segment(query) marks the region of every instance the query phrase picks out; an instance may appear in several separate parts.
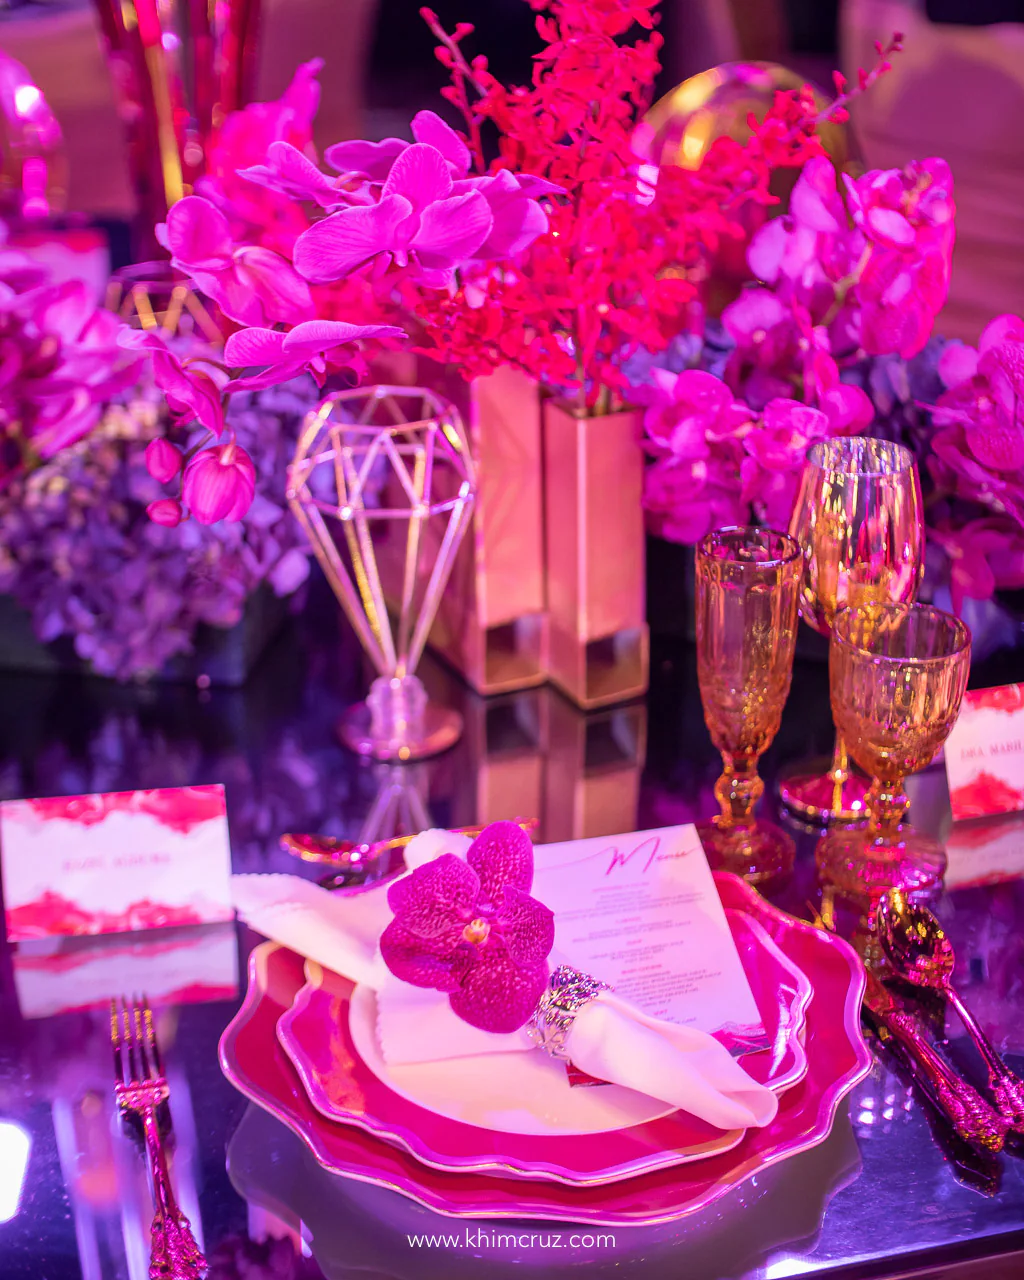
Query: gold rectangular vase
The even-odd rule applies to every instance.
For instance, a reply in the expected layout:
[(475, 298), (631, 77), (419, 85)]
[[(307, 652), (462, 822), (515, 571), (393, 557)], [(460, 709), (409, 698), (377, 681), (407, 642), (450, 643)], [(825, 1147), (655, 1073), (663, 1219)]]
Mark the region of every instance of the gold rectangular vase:
[(544, 406), (544, 507), (550, 679), (578, 705), (589, 710), (642, 695), (648, 687), (649, 649), (645, 610), (645, 545), (641, 499), (643, 463), (640, 414), (630, 410), (598, 417), (577, 416), (567, 403), (549, 399)]
[(514, 369), (504, 368), (474, 381), (467, 387), (449, 382), (441, 388), (468, 418), (469, 436), (478, 478), (478, 496), (471, 529), (460, 553), (431, 634), (431, 644), (455, 665), (475, 690), (483, 694), (501, 693), (542, 684), (547, 678), (547, 620), (545, 610), (541, 420), (540, 399), (536, 382)]

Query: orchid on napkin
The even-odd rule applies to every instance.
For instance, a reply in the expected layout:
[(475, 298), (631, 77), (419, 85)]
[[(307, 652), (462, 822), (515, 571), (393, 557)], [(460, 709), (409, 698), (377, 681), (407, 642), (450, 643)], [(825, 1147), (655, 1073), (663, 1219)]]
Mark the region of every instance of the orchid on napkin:
[(535, 1009), (549, 977), (547, 959), (554, 941), (553, 912), (528, 894), (533, 880), (533, 843), (522, 829), (512, 822), (498, 822), (487, 827), (472, 843), (463, 859), (448, 851), (390, 885), (387, 898), (395, 917), (381, 935), (381, 954), (388, 968), (398, 978), (413, 985), (447, 992), (452, 1010), (470, 1024), (488, 1032), (509, 1033), (524, 1025)]
[[(234, 903), (250, 925), (306, 957), (376, 991), (378, 1037), (386, 1063), (407, 1066), (454, 1057), (537, 1051), (525, 1031), (547, 982), (550, 963), (572, 962), (572, 956), (552, 955), (555, 916), (529, 893), (534, 875), (533, 849), (527, 836), (513, 823), (500, 822), (487, 827), (471, 844), (462, 834), (442, 831), (421, 832), (405, 849), (406, 872), (389, 885), (332, 894), (297, 876), (233, 876)], [(769, 1124), (778, 1110), (778, 1100), (770, 1088), (755, 1081), (711, 1034), (649, 1015), (611, 990), (603, 990), (577, 1012), (564, 1044), (572, 1063), (590, 1077), (660, 1099), (725, 1131)]]

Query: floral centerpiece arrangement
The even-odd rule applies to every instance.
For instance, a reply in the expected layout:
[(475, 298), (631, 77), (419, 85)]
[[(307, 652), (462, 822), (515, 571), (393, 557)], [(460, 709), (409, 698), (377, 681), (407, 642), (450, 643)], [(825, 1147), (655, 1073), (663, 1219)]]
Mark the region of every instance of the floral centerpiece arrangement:
[(241, 523), (174, 532), (147, 518), (147, 509), (161, 501), (159, 484), (147, 470), (143, 450), (171, 428), (165, 397), (133, 354), (118, 344), (120, 324), (114, 315), (96, 306), (80, 282), (55, 282), (26, 255), (9, 249), (0, 253), (0, 310), (6, 375), (0, 388), (0, 593), (8, 594), (29, 614), (36, 637), (44, 643), (66, 637), (94, 672), (123, 679), (151, 676), (177, 655), (191, 651), (200, 623), (228, 629), (240, 621), (248, 597), (265, 581), (279, 595), (291, 594), (307, 575), (308, 563), (300, 533), (284, 515), (282, 495), (284, 472), (294, 447), (296, 425), (311, 399), (294, 385), (251, 393), (234, 404), (230, 420), (238, 441), (260, 464), (251, 504)]
[[(632, 357), (656, 355), (702, 323), (700, 279), (719, 241), (759, 222), (773, 203), (772, 175), (823, 154), (816, 127), (846, 114), (844, 94), (821, 115), (811, 93), (781, 93), (745, 144), (718, 139), (698, 170), (641, 165), (633, 138), (651, 101), (659, 47), (657, 0), (530, 0), (542, 44), (529, 85), (507, 86), (491, 74), (485, 57), (464, 52), (472, 26), (463, 22), (448, 34), (430, 10), (422, 10), (452, 81), (443, 93), (463, 118), (461, 133), (429, 110), (413, 117), (412, 140), (346, 141), (327, 148), (322, 165), (310, 142), (308, 122), (316, 98), (315, 63), (301, 68), (286, 98), (295, 108), (268, 130), (265, 108), (249, 108), (216, 140), (209, 172), (192, 194), (173, 206), (158, 233), (176, 267), (235, 324), (220, 362), (170, 359), (147, 339), (129, 335), (124, 341), (151, 346), (157, 379), (182, 422), (198, 422), (205, 436), (184, 450), (154, 445), (151, 471), (174, 495), (152, 506), (153, 518), (172, 525), (189, 515), (203, 524), (240, 517), (254, 488), (254, 468), (222, 416), (225, 397), (305, 372), (328, 390), (360, 376), (366, 349), (406, 344), (473, 379), (507, 365), (560, 398), (545, 403), (545, 544), (549, 677), (584, 706), (622, 699), (646, 688), (640, 453), (629, 370)], [(570, 536), (578, 515), (602, 500), (602, 527), (621, 554), (612, 558)], [(589, 666), (605, 652), (630, 655), (599, 674)], [(858, 91), (879, 74), (889, 50), (880, 50), (880, 67), (862, 76)], [(602, 476), (620, 479), (610, 494)]]
[(651, 529), (672, 541), (692, 544), (713, 527), (757, 519), (777, 528), (787, 528), (807, 449), (814, 440), (834, 435), (871, 434), (907, 444), (918, 459), (924, 492), (927, 535), (925, 592), (969, 618), (979, 653), (1015, 640), (1015, 629), (989, 605), (996, 590), (1024, 588), (1024, 420), (1020, 406), (1024, 383), (1024, 322), (1012, 315), (995, 318), (975, 349), (934, 335), (935, 322), (947, 296), (955, 213), (949, 166), (936, 158), (839, 182), (829, 161), (812, 157), (795, 185), (787, 213), (764, 224), (751, 240), (746, 255), (752, 280), (704, 334), (651, 361), (634, 361), (635, 397), (646, 406), (645, 426), (653, 462), (645, 475), (645, 502)]
[[(651, 99), (661, 39), (655, 31), (657, 0), (530, 0), (543, 44), (530, 86), (505, 87), (490, 72), (482, 54), (468, 60), (461, 47), (474, 28), (465, 22), (448, 35), (430, 10), (421, 13), (439, 39), (438, 56), (453, 78), (444, 93), (465, 118), (461, 134), (432, 112), (422, 110), (412, 121), (413, 140), (346, 141), (327, 148), (322, 168), (310, 142), (318, 64), (303, 65), (268, 128), (266, 103), (235, 113), (216, 141), (206, 178), (173, 207), (159, 233), (175, 265), (235, 323), (221, 368), (221, 395), (310, 372), (321, 386), (332, 375), (361, 372), (360, 348), (404, 343), (454, 365), (468, 378), (510, 363), (573, 398), (584, 412), (608, 412), (629, 393), (628, 358), (638, 351), (657, 352), (694, 326), (695, 270), (749, 208), (777, 203), (768, 186), (774, 169), (799, 166), (822, 151), (814, 130), (821, 119), (810, 95), (782, 93), (746, 145), (720, 138), (697, 171), (666, 167), (657, 176), (641, 172), (632, 137)], [(227, 447), (208, 362), (169, 363), (160, 356), (156, 373), (182, 419), (202, 423), (221, 460)], [(232, 450), (224, 461), (224, 494), (241, 493), (244, 464)], [(185, 456), (181, 514), (193, 510), (191, 476), (205, 464)], [(488, 162), (484, 140), (496, 134), (497, 155)], [(827, 110), (832, 120), (844, 116), (844, 97)], [(215, 509), (202, 504), (193, 514), (205, 521)]]

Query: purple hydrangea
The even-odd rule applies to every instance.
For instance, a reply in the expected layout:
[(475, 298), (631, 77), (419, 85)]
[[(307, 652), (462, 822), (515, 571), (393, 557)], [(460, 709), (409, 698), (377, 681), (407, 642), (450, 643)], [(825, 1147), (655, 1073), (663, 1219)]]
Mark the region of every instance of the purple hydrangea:
[(146, 506), (163, 496), (160, 485), (145, 469), (146, 443), (168, 431), (166, 407), (153, 387), (142, 385), (107, 407), (94, 431), (35, 470), (10, 482), (0, 493), (0, 592), (10, 593), (30, 614), (36, 634), (43, 643), (71, 635), (78, 656), (90, 662), (96, 673), (123, 679), (151, 677), (176, 655), (190, 651), (199, 624), (230, 628), (241, 620), (247, 598), (265, 580), (279, 596), (293, 593), (308, 574), (307, 542), (284, 502), (285, 477), (303, 416), (316, 398), (314, 383), (305, 379), (234, 398), (229, 417), (239, 443), (254, 459), (259, 477), (253, 504), (241, 523), (205, 527), (192, 520), (176, 528), (161, 527), (147, 519)]

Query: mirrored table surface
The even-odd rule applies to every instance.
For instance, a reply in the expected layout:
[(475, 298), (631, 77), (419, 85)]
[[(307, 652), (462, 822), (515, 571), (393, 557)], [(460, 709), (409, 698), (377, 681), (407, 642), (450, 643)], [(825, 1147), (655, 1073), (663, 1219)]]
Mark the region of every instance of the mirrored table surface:
[[(821, 1146), (764, 1171), (702, 1213), (667, 1226), (596, 1231), (528, 1224), (515, 1233), (433, 1214), (389, 1191), (340, 1179), (323, 1171), (297, 1137), (234, 1090), (217, 1066), (218, 1038), (241, 1002), (248, 952), (261, 939), (242, 925), (227, 924), (83, 941), (54, 956), (6, 945), (0, 951), (0, 1280), (143, 1280), (148, 1270), (149, 1195), (142, 1149), (117, 1124), (105, 997), (144, 986), (155, 1005), (171, 1091), (173, 1171), (181, 1203), (200, 1234), (214, 1280), (305, 1280), (318, 1277), (442, 1277), (559, 1272), (715, 1280), (778, 1280), (801, 1275), (859, 1278), (922, 1275), (1008, 1279), (1024, 1275), (1024, 1158), (1010, 1154), (979, 1161), (955, 1146), (896, 1065), (876, 1046), (876, 1061)], [(712, 788), (720, 763), (704, 727), (692, 650), (682, 639), (654, 639), (651, 690), (645, 701), (584, 716), (547, 687), (485, 700), (472, 695), (440, 663), (428, 662), (424, 676), (433, 695), (462, 711), (464, 736), (448, 754), (411, 766), (386, 766), (354, 758), (339, 745), (333, 729), (343, 709), (361, 696), (370, 676), (357, 645), (329, 606), (315, 603), (278, 638), (245, 688), (232, 690), (170, 685), (123, 687), (97, 680), (0, 672), (0, 799), (218, 782), (226, 788), (234, 870), (318, 873), (279, 850), (286, 829), (365, 839), (420, 825), (462, 826), (520, 814), (538, 817), (542, 842), (699, 820), (714, 811)], [(935, 906), (956, 947), (961, 991), (998, 1047), (1024, 1072), (1024, 878), (1024, 816), (951, 829), (943, 771), (935, 767), (912, 780), (914, 821), (947, 836), (951, 882)], [(772, 778), (782, 767), (832, 747), (826, 666), (799, 658), (781, 732), (763, 760), (766, 812), (774, 813)], [(798, 846), (793, 871), (765, 890), (781, 907), (805, 917), (823, 901), (812, 860), (816, 834), (791, 827)], [(950, 1018), (946, 1051), (975, 1080), (980, 1068), (959, 1025)], [(842, 928), (857, 932), (857, 913), (839, 911)], [(558, 1244), (519, 1240), (529, 1233), (561, 1236)], [(979, 670), (974, 683), (995, 683), (1004, 673)]]

